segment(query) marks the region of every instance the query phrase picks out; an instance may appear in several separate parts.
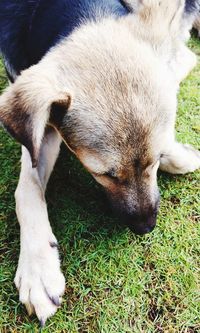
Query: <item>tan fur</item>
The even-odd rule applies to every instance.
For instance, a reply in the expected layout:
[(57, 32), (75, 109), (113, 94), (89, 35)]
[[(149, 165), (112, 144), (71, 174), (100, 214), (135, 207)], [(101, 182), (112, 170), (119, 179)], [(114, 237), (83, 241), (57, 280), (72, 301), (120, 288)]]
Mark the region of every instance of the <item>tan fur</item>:
[[(20, 298), (30, 311), (35, 311), (39, 319), (44, 321), (55, 312), (59, 304), (53, 297), (58, 301), (64, 290), (57, 251), (53, 252), (51, 244), (56, 241), (49, 224), (46, 204), (42, 198), (50, 175), (59, 152), (61, 137), (70, 149), (81, 161), (97, 181), (103, 185), (115, 210), (130, 226), (137, 234), (151, 231), (155, 226), (159, 200), (157, 181), (157, 171), (159, 166), (163, 170), (173, 173), (187, 173), (200, 167), (200, 154), (192, 148), (176, 142), (174, 132), (179, 84), (195, 64), (196, 58), (183, 42), (182, 33), (184, 22), (182, 17), (184, 1), (159, 0), (131, 1), (126, 4), (133, 9), (137, 8), (137, 13), (118, 19), (111, 18), (103, 19), (99, 18), (99, 22), (83, 25), (73, 33), (69, 39), (64, 40), (47, 54), (40, 63), (26, 70), (7, 90), (0, 98), (0, 120), (15, 138), (29, 149), (34, 167), (32, 170), (30, 155), (24, 147), (22, 157), (22, 169), (16, 194), (17, 212), (22, 231), (20, 260), (15, 282), (20, 291)], [(45, 128), (48, 123), (57, 130), (48, 134)], [(45, 272), (50, 273), (52, 283), (49, 287)], [(36, 267), (34, 280), (31, 274), (31, 267)], [(33, 213), (33, 204), (37, 213), (36, 219)], [(27, 293), (28, 284), (32, 292)], [(41, 238), (45, 240), (41, 247)], [(20, 288), (22, 280), (24, 287)]]

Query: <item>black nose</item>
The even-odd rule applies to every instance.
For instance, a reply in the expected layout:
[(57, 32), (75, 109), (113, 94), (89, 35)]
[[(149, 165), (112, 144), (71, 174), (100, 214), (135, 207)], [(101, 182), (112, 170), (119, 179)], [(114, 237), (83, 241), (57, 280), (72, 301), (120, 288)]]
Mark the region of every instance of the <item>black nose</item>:
[(128, 219), (126, 219), (126, 223), (130, 229), (132, 231), (136, 234), (139, 235), (143, 235), (149, 233), (153, 231), (156, 225), (156, 221), (157, 213), (154, 213), (148, 216), (141, 216), (135, 215), (135, 214), (131, 216), (129, 215)]
[(156, 223), (154, 226), (133, 226), (133, 224), (130, 225), (130, 223), (128, 226), (132, 232), (136, 234), (137, 235), (144, 235), (153, 231), (155, 227)]

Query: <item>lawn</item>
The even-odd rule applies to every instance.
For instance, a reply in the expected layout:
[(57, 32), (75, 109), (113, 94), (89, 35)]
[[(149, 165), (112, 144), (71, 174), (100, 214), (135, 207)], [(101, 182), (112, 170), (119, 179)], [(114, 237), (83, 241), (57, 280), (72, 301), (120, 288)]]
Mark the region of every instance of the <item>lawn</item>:
[[(198, 172), (184, 176), (175, 176), (159, 173), (159, 183), (162, 198), (157, 227), (154, 232), (143, 237), (136, 236), (126, 229), (118, 225), (108, 209), (101, 189), (67, 150), (64, 146), (48, 186), (47, 197), (50, 219), (55, 234), (59, 240), (63, 271), (66, 278), (66, 291), (61, 309), (47, 323), (44, 332), (89, 333), (182, 333), (195, 333), (200, 332), (200, 184), (200, 173)], [(39, 332), (39, 325), (36, 317), (29, 318), (24, 308), (18, 301), (18, 294), (13, 283), (19, 252), (19, 227), (15, 214), (14, 191), (16, 187), (20, 168), (20, 147), (0, 128), (0, 288), (0, 332)], [(179, 97), (179, 107), (177, 123), (177, 136), (180, 141), (192, 144), (200, 149), (200, 62), (189, 78), (182, 85)], [(191, 47), (198, 55), (200, 60), (200, 41), (194, 38), (190, 42)], [(6, 80), (2, 65), (0, 65), (0, 91), (6, 86)]]

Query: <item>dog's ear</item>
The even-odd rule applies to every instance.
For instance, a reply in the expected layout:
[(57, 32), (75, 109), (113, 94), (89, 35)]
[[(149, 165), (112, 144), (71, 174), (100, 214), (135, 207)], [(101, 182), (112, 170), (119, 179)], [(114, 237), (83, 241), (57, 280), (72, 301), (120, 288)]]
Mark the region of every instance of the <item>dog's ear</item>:
[[(131, 22), (131, 16), (134, 30), (134, 33), (144, 40), (148, 40), (151, 44), (155, 44), (156, 49), (161, 54), (165, 54), (166, 52), (165, 48), (168, 47), (168, 54), (174, 54), (174, 49), (177, 48), (176, 43), (181, 40), (182, 36), (182, 32), (184, 17), (185, 0), (123, 0), (128, 9), (134, 14), (130, 16), (130, 24)], [(170, 46), (172, 50), (169, 50)]]
[(15, 83), (8, 87), (0, 98), (0, 121), (7, 131), (20, 143), (28, 149), (32, 159), (32, 166), (36, 168), (39, 155), (40, 149), (44, 134), (45, 128), (48, 123), (58, 129), (62, 124), (63, 117), (69, 108), (71, 103), (71, 98), (68, 93), (59, 92), (54, 81), (49, 79), (43, 72), (39, 74), (37, 68), (36, 70), (34, 65), (32, 68), (23, 72), (21, 76), (17, 79)]
[[(130, 11), (136, 12), (139, 10), (146, 8), (153, 8), (155, 9), (157, 7), (170, 6), (172, 2), (171, 0), (122, 0), (123, 3), (128, 7)], [(173, 3), (178, 7), (185, 5), (185, 0), (174, 0)]]
[(147, 24), (157, 24), (157, 28), (159, 31), (159, 23), (160, 25), (160, 30), (163, 26), (163, 25), (167, 27), (167, 29), (172, 26), (173, 28), (174, 24), (179, 25), (184, 12), (185, 4), (185, 0), (129, 0), (123, 0), (126, 7), (132, 12), (139, 16), (141, 21), (145, 22)]

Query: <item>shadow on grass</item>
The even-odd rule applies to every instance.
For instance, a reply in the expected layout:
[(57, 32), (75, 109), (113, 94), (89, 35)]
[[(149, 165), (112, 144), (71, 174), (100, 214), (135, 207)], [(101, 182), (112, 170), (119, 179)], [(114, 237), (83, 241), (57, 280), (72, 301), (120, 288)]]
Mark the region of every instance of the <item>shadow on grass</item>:
[[(112, 247), (117, 247), (120, 243), (126, 245), (130, 241), (132, 246), (140, 244), (143, 252), (149, 245), (145, 243), (143, 238), (130, 233), (127, 240), (127, 229), (120, 225), (118, 220), (114, 218), (110, 209), (105, 195), (102, 189), (83, 168), (77, 159), (62, 145), (61, 152), (48, 186), (47, 197), (48, 208), (51, 224), (61, 247), (62, 265), (67, 280), (71, 275), (75, 279), (79, 275), (81, 270), (85, 272), (86, 258), (88, 254), (90, 257), (93, 250), (98, 262), (98, 250), (101, 258), (109, 257)], [(6, 256), (4, 260), (9, 262), (12, 267), (12, 273), (8, 273), (8, 279), (6, 283), (7, 292), (4, 296), (2, 301), (9, 306), (9, 312), (16, 314), (15, 322), (19, 325), (26, 325), (26, 323), (38, 327), (38, 323), (37, 318), (29, 319), (23, 306), (19, 306), (18, 299), (18, 295), (12, 283), (17, 262), (19, 250), (19, 229), (16, 222), (12, 228), (10, 224), (10, 220), (15, 219), (14, 214), (14, 200), (10, 195), (15, 185), (16, 177), (15, 182), (10, 184), (5, 194), (4, 201), (6, 229), (5, 245), (7, 244)], [(162, 193), (169, 184), (179, 181), (177, 177), (165, 174), (159, 174), (159, 181)], [(80, 296), (80, 290), (77, 291), (69, 286), (66, 291), (65, 298), (69, 304), (76, 304)], [(73, 305), (70, 305), (67, 313), (73, 312)], [(11, 167), (9, 172), (11, 177), (13, 170)], [(84, 288), (87, 279), (83, 281)], [(143, 261), (140, 257), (141, 266)], [(5, 257), (5, 247), (3, 253)], [(10, 295), (8, 300), (6, 295)]]
[(121, 222), (115, 217), (114, 217), (105, 194), (101, 187), (96, 182), (89, 173), (85, 170), (77, 159), (63, 146), (62, 146), (60, 155), (49, 183), (47, 191), (47, 200), (49, 209), (50, 219), (58, 232), (62, 234), (61, 237), (65, 238), (60, 228), (69, 229), (73, 234), (74, 232), (87, 236), (91, 238), (101, 236), (102, 233), (106, 237), (110, 238), (111, 234), (119, 234), (127, 228), (119, 223)]

